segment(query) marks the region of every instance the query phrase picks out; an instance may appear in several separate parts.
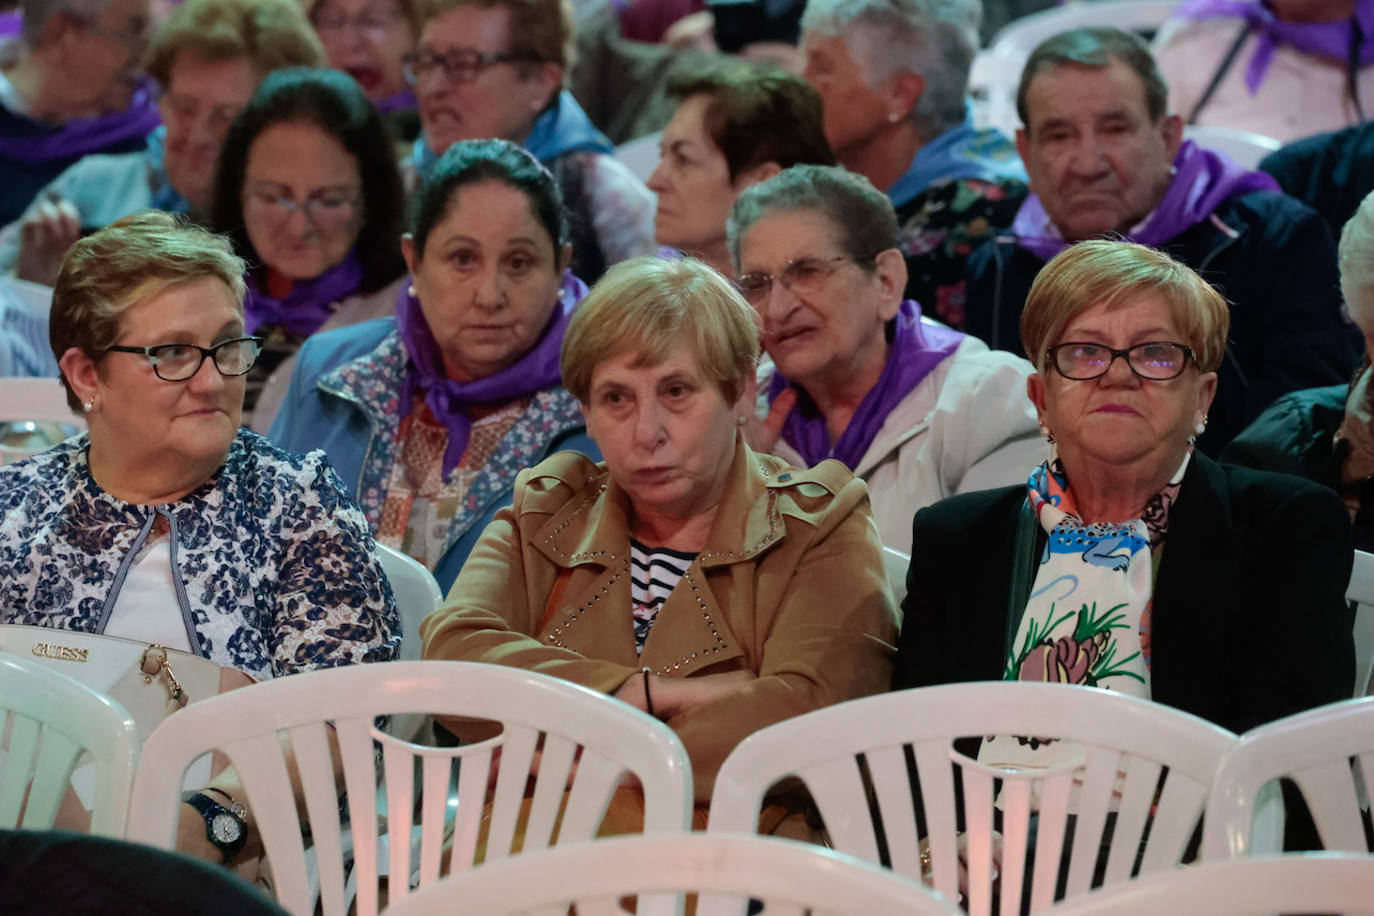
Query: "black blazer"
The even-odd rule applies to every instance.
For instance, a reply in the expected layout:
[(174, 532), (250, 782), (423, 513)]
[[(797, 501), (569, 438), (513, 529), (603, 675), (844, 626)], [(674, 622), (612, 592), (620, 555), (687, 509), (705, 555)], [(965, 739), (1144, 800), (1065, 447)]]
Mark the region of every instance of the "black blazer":
[[(1353, 614), (1343, 598), (1351, 570), (1353, 547), (1346, 508), (1333, 491), (1296, 477), (1218, 464), (1195, 451), (1171, 513), (1152, 603), (1152, 697), (1238, 733), (1292, 713), (1350, 697), (1354, 677)], [(915, 516), (913, 550), (894, 677), (894, 689), (964, 681), (1000, 680), (1005, 659), (1013, 549), (1025, 486), (958, 495), (919, 511)], [(1045, 534), (1037, 527), (1036, 562), (1044, 550)]]

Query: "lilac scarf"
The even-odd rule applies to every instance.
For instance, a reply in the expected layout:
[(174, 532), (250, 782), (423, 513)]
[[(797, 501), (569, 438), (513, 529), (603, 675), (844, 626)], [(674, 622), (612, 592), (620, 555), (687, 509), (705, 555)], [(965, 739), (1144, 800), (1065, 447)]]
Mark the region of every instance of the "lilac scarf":
[(343, 261), (312, 280), (296, 282), (286, 296), (280, 299), (272, 297), (263, 290), (256, 277), (251, 274), (247, 277), (248, 295), (245, 304), (245, 318), (246, 332), (252, 334), (263, 326), (279, 326), (293, 334), (307, 336), (314, 333), (330, 316), (339, 302), (356, 292), (362, 280), (364, 271), (356, 252), (351, 252)]
[(788, 386), (797, 388), (798, 401), (783, 423), (782, 439), (802, 456), (809, 467), (827, 458), (836, 458), (852, 470), (856, 469), (892, 411), (937, 365), (955, 351), (966, 335), (939, 325), (922, 322), (920, 306), (913, 300), (905, 300), (895, 320), (896, 330), (884, 368), (876, 384), (865, 396), (839, 440), (832, 447), (826, 421), (802, 387), (793, 384), (778, 371), (774, 371), (768, 394), (770, 404)]
[(450, 432), (442, 466), (443, 477), (447, 479), (466, 451), (472, 422), (468, 409), (470, 405), (500, 403), (561, 384), (560, 352), (570, 312), (587, 293), (587, 286), (570, 272), (565, 270), (558, 304), (548, 325), (532, 348), (513, 364), (491, 375), (469, 382), (461, 382), (448, 377), (439, 346), (425, 319), (418, 299), (405, 287), (398, 297), (396, 313), (399, 332), (410, 358), (400, 394), (400, 416), (410, 414), (416, 392), (424, 391), (426, 404), (434, 415)]
[(1256, 93), (1279, 44), (1286, 44), (1303, 53), (1328, 58), (1344, 64), (1349, 61), (1353, 36), (1351, 27), (1358, 25), (1362, 40), (1358, 46), (1358, 65), (1364, 66), (1374, 63), (1374, 2), (1370, 0), (1356, 0), (1354, 17), (1346, 20), (1325, 22), (1287, 22), (1280, 20), (1259, 0), (1185, 0), (1173, 14), (1175, 18), (1193, 20), (1223, 17), (1245, 19), (1251, 30), (1258, 33), (1258, 42), (1245, 74), (1246, 85), (1252, 95)]
[(380, 114), (385, 115), (398, 111), (413, 110), (417, 108), (417, 100), (412, 89), (406, 88), (398, 92), (382, 98), (373, 100), (374, 105)]
[(88, 154), (101, 152), (119, 144), (146, 136), (161, 124), (150, 81), (144, 80), (131, 96), (129, 107), (122, 111), (94, 117), (72, 119), (55, 128), (41, 133), (0, 137), (0, 156), (32, 165), (38, 165), (75, 159)]
[[(1279, 191), (1276, 181), (1266, 173), (1245, 170), (1224, 154), (1200, 147), (1190, 140), (1184, 140), (1174, 162), (1174, 176), (1163, 197), (1143, 226), (1128, 236), (1129, 240), (1152, 247), (1159, 247), (1194, 225), (1207, 219), (1220, 204), (1234, 196), (1254, 191)], [(1019, 209), (1011, 227), (1017, 244), (1046, 262), (1068, 246), (1052, 223), (1038, 195), (1031, 194)]]

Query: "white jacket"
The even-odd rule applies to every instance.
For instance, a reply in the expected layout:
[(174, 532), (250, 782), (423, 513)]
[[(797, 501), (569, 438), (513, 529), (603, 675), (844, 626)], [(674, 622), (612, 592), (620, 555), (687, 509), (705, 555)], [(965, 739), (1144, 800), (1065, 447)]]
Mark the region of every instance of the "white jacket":
[[(982, 341), (968, 336), (953, 354), (938, 364), (891, 412), (854, 472), (868, 483), (874, 516), (884, 545), (910, 554), (913, 516), (918, 509), (958, 493), (1026, 482), (1033, 467), (1047, 458), (1047, 445), (1040, 435), (1035, 411), (1026, 393), (1026, 379), (1034, 370), (1029, 362), (1006, 351), (990, 351)], [(807, 465), (798, 452), (780, 439), (772, 453), (798, 466)], [(766, 391), (773, 370), (771, 363), (762, 368), (759, 391)]]

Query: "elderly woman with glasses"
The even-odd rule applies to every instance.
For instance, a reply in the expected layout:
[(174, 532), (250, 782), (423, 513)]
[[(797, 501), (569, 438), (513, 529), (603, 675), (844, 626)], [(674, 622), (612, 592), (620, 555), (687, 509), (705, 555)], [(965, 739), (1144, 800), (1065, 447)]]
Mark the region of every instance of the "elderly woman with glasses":
[[(290, 456), (239, 425), (245, 375), (254, 365), (262, 341), (244, 333), (244, 265), (224, 239), (152, 211), (124, 218), (74, 245), (59, 275), (52, 302), (51, 341), (71, 408), (84, 415), (90, 430), (39, 455), (0, 470), (0, 621), (118, 636), (199, 654), (230, 670), (220, 683), (231, 684), (322, 668), (396, 659), (401, 638), (397, 611), (364, 518), (320, 452)], [(181, 807), (177, 843), (182, 850), (217, 862), (244, 862), (261, 849), (233, 767), (220, 771)]]
[[(1034, 281), (1021, 321), (1022, 340), (1038, 369), (1027, 391), (1051, 442), (1051, 455), (1022, 485), (954, 497), (917, 513), (895, 687), (903, 688), (957, 681), (1030, 680), (1096, 686), (1160, 701), (1237, 732), (1350, 695), (1354, 666), (1351, 614), (1342, 599), (1353, 561), (1349, 521), (1337, 494), (1300, 478), (1216, 464), (1192, 446), (1205, 427), (1226, 345), (1229, 316), (1223, 297), (1188, 267), (1155, 250), (1128, 242), (1097, 240), (1074, 244), (1049, 262)], [(1001, 763), (1051, 764), (1059, 747), (997, 737), (982, 749)]]
[(396, 611), (364, 519), (319, 451), (301, 458), (283, 453), (239, 425), (245, 377), (259, 354), (261, 340), (244, 332), (242, 263), (222, 238), (180, 224), (171, 215), (149, 212), (125, 218), (74, 245), (52, 297), (51, 340), (69, 403), (89, 424), (89, 432), (0, 471), (0, 622), (48, 626), (129, 637), (196, 653), (260, 679), (304, 670), (394, 657), (400, 640)]
[(250, 264), (245, 330), (264, 338), (263, 354), (250, 374), (244, 406), (256, 430), (268, 430), (286, 392), (300, 345), (312, 334), (392, 314), (403, 283), (404, 264), (398, 242), (404, 199), (390, 141), (379, 114), (353, 79), (334, 70), (298, 68), (275, 72), (264, 80), (226, 137), (215, 186), (214, 225), (231, 237), (239, 254)]
[(742, 291), (758, 314), (771, 366), (761, 373), (760, 395), (767, 400), (767, 419), (750, 424), (751, 444), (803, 467), (836, 458), (868, 483), (884, 544), (902, 551), (909, 550), (912, 512), (949, 495), (1018, 480), (1044, 455), (1033, 413), (1021, 393), (1032, 367), (1023, 359), (989, 350), (982, 342), (925, 319), (917, 302), (902, 299), (908, 272), (897, 243), (897, 222), (890, 202), (863, 177), (836, 167), (798, 165), (744, 191), (735, 203), (727, 232)]
[(423, 4), (420, 40), (415, 52), (406, 58), (406, 68), (418, 100), (422, 131), (414, 146), (411, 164), (420, 178), (454, 142), (476, 139), (504, 139), (522, 145), (555, 175), (573, 219), (573, 272), (591, 284), (611, 263), (654, 251), (654, 198), (643, 183), (612, 155), (613, 148), (562, 85), (571, 60), (573, 29), (570, 6), (562, 0), (428, 0)]

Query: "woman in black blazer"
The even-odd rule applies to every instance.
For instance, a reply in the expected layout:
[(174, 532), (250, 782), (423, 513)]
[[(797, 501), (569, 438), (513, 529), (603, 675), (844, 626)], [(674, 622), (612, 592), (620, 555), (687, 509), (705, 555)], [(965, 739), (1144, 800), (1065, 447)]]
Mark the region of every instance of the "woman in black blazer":
[(1038, 369), (1027, 387), (1056, 455), (1023, 486), (956, 496), (918, 512), (894, 685), (895, 689), (961, 681), (1008, 679), (1054, 680), (1101, 686), (1154, 699), (1239, 732), (1283, 716), (1350, 696), (1354, 673), (1352, 615), (1343, 599), (1353, 548), (1346, 510), (1335, 493), (1295, 477), (1219, 465), (1191, 449), (1190, 438), (1203, 429), (1227, 335), (1227, 306), (1220, 296), (1188, 268), (1142, 245), (1103, 240), (1073, 245), (1045, 266), (1031, 290), (1022, 319), (1023, 340)]

